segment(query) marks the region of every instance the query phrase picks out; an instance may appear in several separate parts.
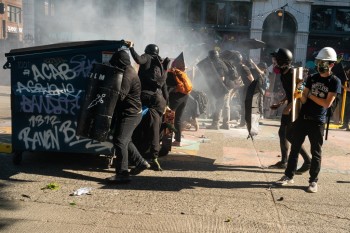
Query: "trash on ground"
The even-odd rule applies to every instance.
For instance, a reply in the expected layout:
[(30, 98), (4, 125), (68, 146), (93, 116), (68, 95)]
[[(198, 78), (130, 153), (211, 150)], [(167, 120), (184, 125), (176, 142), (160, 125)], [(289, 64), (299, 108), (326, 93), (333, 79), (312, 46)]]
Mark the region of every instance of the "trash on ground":
[(58, 184), (53, 182), (54, 183), (50, 183), (41, 189), (42, 190), (46, 189), (53, 190), (58, 190), (60, 188)]
[(276, 200), (278, 201), (283, 201), (284, 199), (285, 198), (281, 197)]
[(73, 196), (78, 196), (82, 195), (87, 194), (89, 195), (92, 189), (91, 187), (83, 187), (85, 188), (80, 188), (75, 191), (70, 195)]
[(231, 222), (231, 220), (232, 219), (228, 218), (223, 222)]
[(73, 201), (74, 202), (70, 202), (69, 205), (74, 206), (77, 204)]

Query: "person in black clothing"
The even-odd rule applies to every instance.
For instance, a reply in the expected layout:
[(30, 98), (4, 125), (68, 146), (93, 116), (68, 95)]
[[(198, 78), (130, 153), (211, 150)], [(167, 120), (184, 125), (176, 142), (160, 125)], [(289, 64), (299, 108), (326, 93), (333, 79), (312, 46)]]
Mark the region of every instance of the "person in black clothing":
[[(175, 111), (174, 128), (175, 128), (174, 135), (174, 140), (172, 143), (173, 146), (177, 146), (180, 147), (181, 145), (181, 136), (182, 130), (181, 123), (182, 116), (184, 112), (189, 96), (189, 94), (185, 94), (177, 91), (176, 88), (177, 84), (175, 72), (174, 73), (172, 69), (167, 73), (166, 85), (167, 84), (169, 95), (169, 108), (174, 111)], [(185, 72), (185, 68), (183, 67), (182, 71)]]
[(230, 75), (229, 69), (227, 65), (220, 57), (219, 51), (215, 50), (211, 50), (208, 52), (208, 56), (216, 69), (218, 74), (220, 75), (222, 81), (225, 86), (229, 91), (225, 94), (223, 95), (215, 101), (215, 111), (213, 114), (212, 124), (206, 128), (210, 129), (214, 129), (218, 130), (219, 129), (219, 121), (222, 113), (223, 117), (223, 124), (220, 128), (225, 129), (229, 129), (230, 113), (230, 99), (232, 91), (232, 87), (228, 85), (230, 85)]
[(294, 183), (293, 176), (294, 176), (298, 161), (298, 154), (306, 136), (308, 136), (311, 146), (312, 161), (311, 162), (309, 184), (306, 192), (314, 193), (318, 191), (318, 177), (321, 167), (321, 158), (324, 132), (327, 112), (336, 98), (341, 92), (341, 83), (339, 78), (332, 74), (332, 70), (337, 60), (337, 56), (335, 50), (330, 47), (325, 47), (319, 51), (316, 57), (316, 64), (318, 73), (310, 76), (307, 78), (305, 86), (301, 96), (300, 95), (302, 106), (299, 115), (295, 123), (295, 131), (293, 137), (290, 154), (289, 155), (288, 164), (284, 176), (276, 183), (283, 186)]
[(240, 123), (235, 127), (238, 128), (242, 128), (246, 126), (245, 115), (245, 101), (249, 85), (254, 81), (254, 78), (250, 70), (243, 62), (243, 57), (241, 53), (237, 51), (234, 51), (235, 55), (235, 58), (234, 58), (238, 73), (240, 76), (243, 83), (243, 86), (241, 86), (239, 91), (240, 103), (241, 106), (240, 111)]
[[(281, 157), (281, 161), (280, 161), (273, 165), (269, 166), (269, 168), (285, 169), (287, 167), (289, 144), (292, 140), (293, 134), (293, 125), (291, 121), (291, 113), (293, 97), (293, 70), (291, 64), (293, 55), (291, 51), (285, 48), (280, 48), (271, 54), (276, 60), (275, 69), (277, 69), (280, 74), (280, 78), (283, 88), (285, 92), (285, 96), (279, 103), (272, 105), (274, 109), (283, 105), (287, 100), (287, 106), (283, 110), (281, 118), (281, 122), (280, 127), (278, 132), (280, 141)], [(298, 169), (297, 174), (301, 174), (308, 171), (311, 165), (311, 159), (309, 155), (303, 146), (301, 146), (300, 153), (304, 160), (303, 165)]]
[(135, 167), (129, 172), (134, 175), (135, 175), (150, 167), (150, 165), (141, 155), (131, 140), (132, 134), (134, 130), (141, 120), (141, 101), (140, 97), (141, 91), (141, 84), (135, 70), (130, 64), (130, 58), (128, 54), (125, 50), (120, 50), (113, 55), (110, 61), (111, 65), (123, 71), (123, 77), (119, 99), (114, 114), (117, 114), (116, 120), (115, 124), (116, 124), (113, 137), (113, 141), (116, 157), (116, 175), (107, 179), (108, 182), (115, 183), (126, 183), (130, 181), (128, 167), (128, 162), (129, 160), (134, 163)]
[[(143, 143), (148, 145), (143, 145), (143, 148), (148, 151), (149, 155), (143, 155), (147, 157), (151, 157), (152, 161), (152, 165), (155, 170), (162, 170), (158, 161), (158, 157), (160, 149), (160, 129), (162, 121), (162, 117), (165, 111), (168, 95), (166, 84), (165, 82), (166, 78), (166, 67), (165, 63), (169, 63), (169, 59), (164, 61), (159, 55), (159, 47), (154, 44), (147, 45), (145, 49), (145, 53), (140, 56), (135, 52), (133, 42), (127, 42), (132, 56), (136, 63), (140, 65), (139, 67), (138, 74), (141, 81), (141, 99), (142, 105), (148, 108), (149, 112), (147, 122), (144, 122), (143, 126), (148, 127), (148, 129), (140, 129), (146, 131), (149, 133), (145, 138), (151, 142), (143, 140)], [(150, 143), (150, 147), (148, 150), (147, 148)]]

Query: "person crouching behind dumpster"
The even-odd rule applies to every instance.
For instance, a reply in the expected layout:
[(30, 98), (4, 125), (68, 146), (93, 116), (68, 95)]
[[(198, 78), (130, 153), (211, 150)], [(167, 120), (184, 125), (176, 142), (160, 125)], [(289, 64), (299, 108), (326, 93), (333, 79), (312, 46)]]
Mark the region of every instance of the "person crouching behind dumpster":
[(118, 69), (123, 70), (123, 79), (119, 99), (114, 114), (117, 114), (115, 125), (115, 131), (113, 137), (113, 144), (115, 149), (116, 159), (116, 175), (106, 179), (110, 183), (126, 183), (130, 182), (128, 167), (128, 162), (131, 161), (136, 167), (130, 170), (130, 175), (136, 175), (148, 168), (150, 168), (150, 164), (143, 158), (131, 140), (132, 135), (135, 128), (140, 123), (142, 114), (141, 103), (141, 85), (140, 80), (135, 70), (131, 65), (129, 54), (124, 50), (120, 50), (115, 53), (110, 60), (110, 64)]

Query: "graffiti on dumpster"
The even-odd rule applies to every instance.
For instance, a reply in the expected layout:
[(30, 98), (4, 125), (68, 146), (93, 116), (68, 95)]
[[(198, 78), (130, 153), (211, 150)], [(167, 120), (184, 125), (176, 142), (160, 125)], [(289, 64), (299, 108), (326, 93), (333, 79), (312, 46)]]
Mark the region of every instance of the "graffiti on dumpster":
[(27, 62), (21, 62), (19, 68), (23, 69), (22, 75), (27, 77), (28, 82), (17, 82), (16, 94), (21, 94), (20, 108), (21, 112), (30, 113), (36, 112), (40, 114), (69, 114), (76, 115), (80, 108), (79, 103), (81, 96), (82, 90), (75, 88), (74, 79), (87, 76), (92, 67), (93, 63), (96, 63), (95, 59), (88, 59), (86, 55), (77, 55), (72, 57), (68, 63), (66, 61), (68, 60), (61, 57), (49, 58), (45, 58), (43, 62), (38, 64), (30, 64)]
[[(19, 132), (18, 137), (19, 140), (24, 142), (25, 148), (28, 150), (36, 150), (38, 146), (47, 150), (61, 150), (61, 143), (64, 143), (71, 147), (78, 145), (83, 145), (87, 149), (93, 149), (97, 152), (105, 150), (109, 148), (99, 142), (94, 142), (89, 139), (78, 137), (75, 133), (76, 123), (70, 120), (68, 120), (61, 122), (57, 116), (32, 115), (28, 120), (29, 122), (29, 126), (24, 128)], [(44, 126), (48, 126), (47, 128), (43, 127)]]
[(71, 58), (70, 63), (74, 66), (73, 70), (76, 74), (77, 76), (88, 77), (88, 75), (94, 63), (96, 63), (96, 60), (89, 61), (91, 60), (87, 59), (86, 55), (76, 55)]

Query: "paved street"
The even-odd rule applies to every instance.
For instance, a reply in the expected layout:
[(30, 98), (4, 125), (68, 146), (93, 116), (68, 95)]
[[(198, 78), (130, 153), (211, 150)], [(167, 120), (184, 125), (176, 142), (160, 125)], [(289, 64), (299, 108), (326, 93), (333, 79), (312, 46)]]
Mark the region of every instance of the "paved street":
[[(11, 154), (0, 153), (0, 232), (85, 232), (276, 232), (350, 232), (350, 132), (334, 129), (330, 130), (328, 140), (324, 142), (323, 151), (322, 170), (319, 177), (319, 191), (315, 195), (305, 192), (308, 182), (308, 174), (295, 176), (295, 184), (282, 188), (271, 185), (283, 175), (283, 170), (265, 168), (280, 159), (278, 132), (279, 120), (262, 120), (259, 135), (253, 140), (247, 138), (247, 129), (216, 130), (205, 130), (204, 125), (210, 123), (202, 119), (200, 131), (184, 131), (183, 147), (173, 148), (169, 155), (160, 159), (164, 171), (160, 172), (148, 170), (133, 178), (132, 183), (125, 185), (106, 185), (104, 179), (114, 174), (114, 170), (106, 168), (106, 160), (103, 156), (88, 154), (72, 154), (24, 152), (22, 164), (18, 166), (13, 165)], [(9, 88), (0, 87), (1, 102), (0, 107), (0, 143), (9, 143), (10, 128), (10, 103)], [(71, 196), (74, 191), (83, 187), (92, 188), (91, 195)], [(50, 182), (58, 185), (57, 190), (44, 189)], [(305, 144), (308, 149), (309, 145), (307, 140)]]

